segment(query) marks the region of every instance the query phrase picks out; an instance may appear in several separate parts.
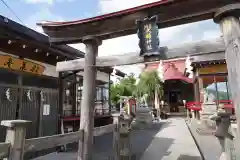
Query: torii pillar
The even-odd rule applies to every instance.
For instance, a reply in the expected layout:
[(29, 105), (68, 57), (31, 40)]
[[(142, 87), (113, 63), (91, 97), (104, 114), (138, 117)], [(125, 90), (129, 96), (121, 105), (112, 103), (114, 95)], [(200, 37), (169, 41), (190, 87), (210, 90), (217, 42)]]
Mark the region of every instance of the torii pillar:
[[(216, 12), (214, 18), (214, 22), (219, 23), (220, 25), (221, 30), (223, 34), (223, 37), (226, 48), (225, 54), (227, 65), (230, 90), (232, 95), (232, 98), (236, 113), (238, 130), (237, 138), (238, 140), (240, 137), (240, 131), (239, 133), (240, 125), (240, 23), (239, 19), (240, 15), (240, 3), (236, 3), (234, 4), (228, 5), (221, 8)], [(240, 159), (240, 143), (237, 139), (236, 143), (237, 150), (236, 151), (237, 155), (237, 159)]]
[(91, 38), (85, 39), (84, 38), (83, 42), (86, 46), (85, 63), (83, 81), (83, 94), (81, 106), (80, 129), (84, 131), (83, 136), (83, 141), (81, 140), (79, 141), (78, 156), (78, 160), (91, 160), (92, 158), (93, 152), (92, 154), (93, 138), (94, 116), (95, 99), (96, 95), (96, 68), (95, 66), (96, 62), (96, 58), (98, 54), (98, 46), (101, 45), (101, 41), (94, 37), (89, 37)]

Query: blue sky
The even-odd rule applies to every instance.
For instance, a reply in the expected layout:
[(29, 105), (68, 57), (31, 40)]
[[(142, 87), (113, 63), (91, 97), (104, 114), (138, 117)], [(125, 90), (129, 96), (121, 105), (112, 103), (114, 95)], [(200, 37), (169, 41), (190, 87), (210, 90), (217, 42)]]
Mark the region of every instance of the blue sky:
[[(12, 10), (16, 13), (23, 23), (25, 25), (40, 32), (42, 32), (41, 28), (37, 28), (36, 23), (44, 20), (61, 21), (67, 21), (74, 20), (91, 17), (97, 15), (121, 10), (153, 2), (159, 0), (5, 0)], [(179, 45), (185, 43), (190, 43), (194, 41), (197, 41), (209, 39), (213, 39), (221, 35), (219, 27), (216, 23), (215, 25), (212, 20), (204, 21), (190, 24), (162, 29), (159, 30), (160, 44), (162, 46), (170, 46)], [(139, 51), (138, 43), (138, 39), (136, 35), (127, 36), (113, 39), (109, 40), (103, 41), (103, 43), (99, 48), (99, 56), (113, 55), (132, 52)], [(18, 22), (21, 23), (10, 11), (0, 0), (0, 14)], [(120, 67), (123, 71), (128, 73), (130, 72), (139, 73), (144, 65), (136, 65), (134, 66)], [(75, 44), (70, 46), (72, 46), (84, 52), (84, 44)]]
[[(98, 0), (84, 0), (88, 3), (83, 3), (83, 0), (11, 0), (6, 0), (7, 3), (11, 8), (18, 16), (24, 24), (28, 26), (33, 28), (35, 27), (35, 23), (44, 20), (57, 20), (55, 21), (64, 20), (75, 20), (89, 17), (98, 15), (99, 13)], [(0, 14), (18, 22), (20, 21), (11, 12), (1, 1), (0, 4)]]

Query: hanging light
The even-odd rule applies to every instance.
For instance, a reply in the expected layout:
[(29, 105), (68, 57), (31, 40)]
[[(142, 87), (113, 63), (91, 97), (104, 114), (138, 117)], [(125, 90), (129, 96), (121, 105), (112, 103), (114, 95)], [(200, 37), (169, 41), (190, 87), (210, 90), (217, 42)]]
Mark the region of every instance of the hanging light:
[(8, 44), (11, 44), (13, 42), (10, 40), (8, 40)]
[(47, 51), (46, 56), (49, 56), (49, 53)]
[(25, 48), (26, 48), (26, 45), (24, 43), (22, 47)]
[(38, 49), (35, 49), (35, 52), (38, 52)]

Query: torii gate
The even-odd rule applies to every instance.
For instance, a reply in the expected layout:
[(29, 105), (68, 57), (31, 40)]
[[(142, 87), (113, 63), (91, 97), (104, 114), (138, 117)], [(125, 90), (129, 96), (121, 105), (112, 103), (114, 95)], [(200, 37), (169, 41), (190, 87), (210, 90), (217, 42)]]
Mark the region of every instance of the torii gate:
[(203, 50), (219, 50), (216, 44), (212, 45), (208, 44), (209, 48), (195, 46), (195, 51), (189, 49), (182, 48), (182, 50), (174, 49), (167, 51), (165, 47), (159, 52), (164, 52), (167, 57), (163, 57), (157, 56), (152, 59), (148, 60), (135, 54), (130, 53), (125, 55), (104, 57), (97, 57), (98, 51), (98, 47), (101, 43), (102, 40), (137, 33), (135, 21), (150, 16), (158, 15), (159, 19), (157, 23), (159, 28), (169, 27), (209, 19), (214, 19), (214, 22), (219, 23), (221, 28), (226, 49), (225, 53), (228, 70), (229, 81), (237, 117), (238, 128), (240, 128), (240, 85), (237, 83), (240, 83), (240, 58), (239, 54), (240, 40), (240, 24), (239, 20), (240, 0), (163, 0), (157, 2), (117, 12), (82, 20), (69, 22), (51, 22), (39, 23), (42, 27), (45, 33), (49, 35), (51, 42), (61, 44), (66, 43), (81, 42), (86, 44), (86, 53), (85, 60), (81, 59), (64, 62), (59, 62), (57, 65), (57, 70), (60, 71), (79, 70), (84, 69), (83, 96), (80, 129), (84, 129), (84, 144), (79, 143), (79, 155), (83, 150), (84, 159), (91, 159), (93, 115), (95, 92), (96, 67), (101, 67), (141, 63), (142, 63), (152, 60), (156, 60), (172, 57), (180, 52), (185, 53), (185, 55), (195, 52), (200, 52)]

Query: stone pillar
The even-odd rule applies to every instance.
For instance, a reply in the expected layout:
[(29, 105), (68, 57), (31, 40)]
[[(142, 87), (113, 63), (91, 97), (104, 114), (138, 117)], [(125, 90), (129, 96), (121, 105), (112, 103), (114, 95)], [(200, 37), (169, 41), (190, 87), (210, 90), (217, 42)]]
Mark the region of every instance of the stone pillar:
[(120, 135), (120, 126), (121, 128), (120, 124), (121, 126), (120, 121), (120, 114), (115, 114), (111, 115), (113, 116), (113, 123), (117, 125), (116, 126), (114, 133), (113, 131), (113, 140), (114, 156), (114, 160), (120, 160), (121, 156), (120, 158), (120, 140), (121, 142)]
[(190, 112), (191, 110), (191, 117), (192, 115), (191, 120), (195, 120), (196, 118), (195, 111), (191, 109)]
[[(237, 121), (238, 128), (240, 128), (240, 75), (240, 49), (239, 51), (240, 45), (240, 24), (239, 20), (240, 10), (240, 3), (235, 3), (237, 4), (233, 4), (225, 6), (219, 9), (215, 14), (214, 20), (215, 22), (220, 24), (221, 30), (223, 34), (223, 37), (226, 48), (225, 54), (227, 65), (228, 71), (229, 85), (231, 89), (231, 93), (236, 113)], [(240, 149), (238, 146), (240, 146), (240, 142), (238, 140), (237, 144), (237, 153), (240, 153)], [(240, 137), (239, 132), (238, 130), (237, 138)], [(237, 159), (240, 159), (240, 154), (238, 156), (237, 154)]]
[(228, 139), (228, 131), (230, 124), (230, 115), (229, 113), (219, 112), (216, 116), (212, 116), (212, 120), (215, 120), (217, 126), (215, 135), (218, 139), (221, 146), (222, 152), (219, 158), (219, 160), (234, 160), (232, 159), (226, 159), (226, 157), (228, 157), (227, 151), (228, 149), (226, 147), (226, 142), (225, 144), (227, 137)]
[(7, 127), (7, 131), (6, 138), (5, 142), (7, 142), (11, 144), (11, 146), (9, 156), (7, 159), (8, 160), (23, 160), (24, 156), (24, 148), (25, 142), (26, 128), (28, 124), (29, 126), (30, 121), (20, 120), (5, 120), (1, 122), (1, 125)]
[(126, 116), (121, 116), (120, 119), (120, 131), (119, 129), (120, 135), (120, 139), (119, 143), (120, 142), (119, 146), (120, 152), (120, 160), (131, 160), (132, 156), (131, 147), (131, 121), (132, 121), (131, 117), (129, 117), (125, 115)]
[(92, 38), (91, 38), (89, 39), (84, 40), (85, 46), (86, 44), (85, 64), (84, 68), (83, 87), (82, 95), (80, 123), (80, 130), (84, 130), (84, 134), (83, 138), (84, 139), (79, 141), (78, 156), (78, 160), (88, 160), (92, 159), (93, 132), (94, 122), (94, 110), (95, 106), (96, 88), (96, 66), (95, 68), (96, 61), (96, 57), (98, 53), (98, 46), (102, 43), (96, 39)]

